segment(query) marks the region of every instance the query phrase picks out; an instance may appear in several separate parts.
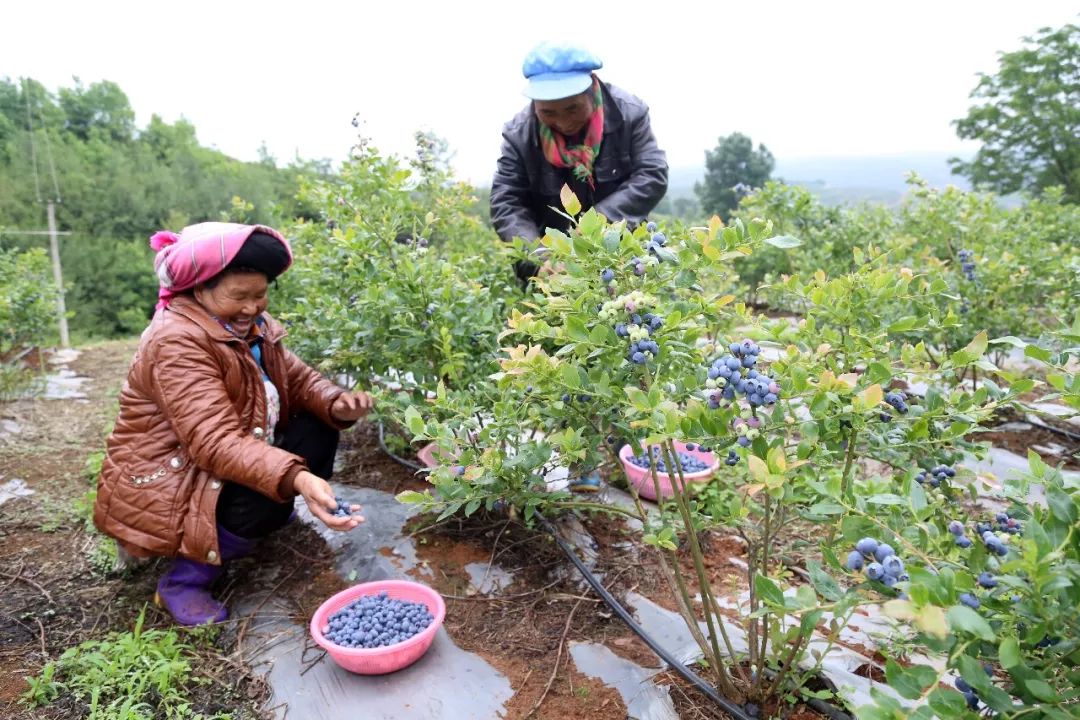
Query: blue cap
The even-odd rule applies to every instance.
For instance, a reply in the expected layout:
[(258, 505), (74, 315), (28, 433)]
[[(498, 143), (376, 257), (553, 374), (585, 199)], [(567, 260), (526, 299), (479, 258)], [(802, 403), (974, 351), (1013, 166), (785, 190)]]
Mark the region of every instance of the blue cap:
[(587, 90), (591, 84), (591, 72), (602, 67), (602, 62), (594, 55), (583, 48), (571, 44), (544, 42), (529, 52), (523, 63), (522, 70), (528, 81), (523, 94), (534, 100), (556, 100), (574, 96)]

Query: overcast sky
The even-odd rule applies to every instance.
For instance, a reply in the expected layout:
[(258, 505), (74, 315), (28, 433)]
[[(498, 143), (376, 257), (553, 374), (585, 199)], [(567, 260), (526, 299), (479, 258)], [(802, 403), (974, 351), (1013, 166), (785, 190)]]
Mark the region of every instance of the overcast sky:
[(268, 2), (84, 2), (4, 3), (0, 75), (34, 77), (53, 90), (77, 75), (86, 83), (107, 78), (119, 84), (129, 97), (142, 127), (154, 112), (171, 121), (183, 116), (195, 125), (200, 141), (241, 159), (254, 159), (263, 140), (280, 162), (295, 155), (343, 159), (356, 133), (349, 121), (359, 111), (365, 132), (384, 150), (410, 154), (415, 129), (433, 130), (450, 142), (460, 176), (487, 184), (498, 153), (501, 125), (523, 106), (521, 61), (530, 47), (541, 40), (562, 38), (585, 42), (605, 62), (599, 76), (632, 92), (650, 104), (655, 132), (673, 167), (699, 164), (720, 135), (739, 130), (766, 144), (779, 160), (830, 155), (856, 156), (970, 150), (956, 138), (951, 122), (965, 113), (978, 71), (994, 72), (999, 51), (1013, 50), (1040, 27), (1077, 21), (1076, 4), (1062, 0), (851, 2), (734, 2), (709, 1), (539, 3), (424, 1), (361, 2), (306, 0), (278, 8)]

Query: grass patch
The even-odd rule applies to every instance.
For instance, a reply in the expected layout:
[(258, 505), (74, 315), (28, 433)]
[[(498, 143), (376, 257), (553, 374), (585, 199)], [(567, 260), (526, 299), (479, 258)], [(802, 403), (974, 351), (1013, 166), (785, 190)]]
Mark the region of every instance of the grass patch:
[(207, 643), (214, 630), (205, 628), (183, 631), (189, 639), (182, 638), (179, 629), (144, 629), (145, 610), (140, 614), (132, 631), (110, 633), (105, 639), (88, 641), (67, 650), (57, 660), (46, 663), (39, 676), (26, 679), (30, 687), (23, 697), (25, 704), (38, 707), (62, 702), (89, 720), (151, 720), (159, 718), (170, 720), (236, 720), (234, 713), (196, 708), (198, 704), (191, 696), (207, 696), (206, 687), (214, 681), (192, 669), (199, 659), (194, 643)]

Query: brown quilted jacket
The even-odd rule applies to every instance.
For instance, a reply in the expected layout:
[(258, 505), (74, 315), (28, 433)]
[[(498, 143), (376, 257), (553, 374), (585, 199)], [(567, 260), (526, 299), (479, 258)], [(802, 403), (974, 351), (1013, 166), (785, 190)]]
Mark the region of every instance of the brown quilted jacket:
[[(224, 329), (190, 295), (182, 295), (157, 315), (143, 335), (120, 395), (120, 412), (108, 441), (94, 509), (94, 524), (134, 556), (181, 556), (212, 564), (220, 563), (215, 513), (223, 479), (243, 484), (281, 503), (295, 496), (292, 480), (305, 465), (302, 458), (266, 443), (267, 406), (260, 368), (245, 343)], [(264, 313), (262, 361), (281, 398), (281, 430), (292, 412), (303, 408), (333, 427), (344, 428), (329, 415), (332, 402), (344, 391), (318, 374), (284, 347), (282, 326)]]

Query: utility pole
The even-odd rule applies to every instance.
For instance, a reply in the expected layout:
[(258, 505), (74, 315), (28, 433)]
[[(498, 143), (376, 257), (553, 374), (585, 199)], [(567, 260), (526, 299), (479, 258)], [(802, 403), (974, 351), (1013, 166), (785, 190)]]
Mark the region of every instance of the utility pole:
[(70, 348), (70, 340), (66, 312), (66, 307), (62, 271), (60, 262), (59, 243), (57, 232), (54, 200), (50, 198), (47, 205), (48, 228), (50, 240), (50, 248), (54, 280), (57, 287), (57, 307), (60, 341), (62, 348)]
[[(55, 203), (60, 201), (60, 193), (56, 171), (52, 155), (48, 132), (44, 124), (44, 119), (39, 108), (38, 112), (53, 183), (54, 195), (47, 200), (48, 233), (50, 240), (50, 250), (54, 281), (57, 288), (57, 303), (58, 325), (61, 347), (70, 349), (70, 340), (67, 322), (62, 270), (60, 260), (58, 233), (56, 225)], [(42, 200), (37, 166), (37, 153), (34, 138), (34, 127), (28, 83), (24, 77), (22, 84), (27, 111), (27, 129), (29, 134), (35, 190), (38, 202)], [(32, 231), (27, 234), (39, 234)]]

